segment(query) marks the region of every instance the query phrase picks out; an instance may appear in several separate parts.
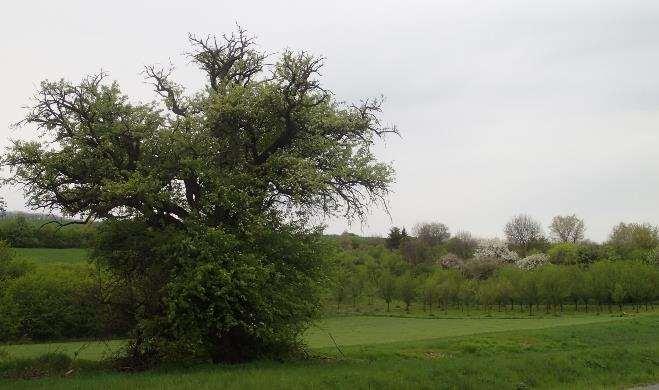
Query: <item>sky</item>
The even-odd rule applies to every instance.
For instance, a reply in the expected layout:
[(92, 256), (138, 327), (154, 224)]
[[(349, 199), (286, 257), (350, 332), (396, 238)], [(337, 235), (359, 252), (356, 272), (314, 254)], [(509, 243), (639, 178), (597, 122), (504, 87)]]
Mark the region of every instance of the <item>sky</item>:
[[(326, 220), (329, 233), (348, 231), (363, 235), (385, 235), (392, 225), (410, 228), (418, 221), (440, 221), (455, 231), (467, 230), (480, 237), (501, 236), (504, 224), (515, 214), (527, 213), (547, 226), (554, 215), (575, 213), (585, 220), (589, 239), (604, 241), (614, 224), (622, 221), (659, 222), (659, 1), (514, 0), (462, 1), (206, 1), (22, 1), (4, 3), (0, 26), (0, 147), (5, 148), (11, 139), (35, 137), (30, 129), (10, 129), (9, 125), (21, 119), (40, 80), (66, 78), (74, 81), (103, 69), (135, 100), (148, 101), (156, 98), (140, 73), (145, 65), (174, 63), (178, 81), (192, 88), (200, 85), (199, 72), (182, 56), (188, 48), (187, 33), (220, 34), (231, 32), (237, 22), (255, 36), (263, 49), (276, 54), (286, 48), (324, 55), (323, 84), (341, 100), (355, 102), (368, 97), (386, 96), (382, 120), (398, 127), (402, 137), (390, 137), (375, 147), (379, 158), (392, 164), (397, 172), (389, 202), (389, 213), (375, 207), (366, 221)], [(26, 210), (20, 189), (7, 187), (0, 189), (11, 210)]]

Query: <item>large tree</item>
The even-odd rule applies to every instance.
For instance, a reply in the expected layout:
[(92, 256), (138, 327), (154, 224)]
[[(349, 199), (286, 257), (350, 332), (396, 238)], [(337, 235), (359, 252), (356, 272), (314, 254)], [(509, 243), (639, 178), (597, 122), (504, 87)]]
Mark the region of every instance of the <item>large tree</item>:
[(614, 226), (607, 242), (608, 246), (612, 247), (619, 257), (628, 259), (635, 258), (644, 258), (649, 255), (652, 258), (657, 247), (659, 247), (659, 228), (648, 223), (620, 223)]
[(550, 225), (550, 230), (555, 241), (566, 243), (576, 243), (584, 239), (585, 227), (585, 222), (573, 214), (571, 215), (559, 215), (554, 217)]
[(417, 223), (413, 228), (413, 233), (416, 238), (431, 246), (438, 245), (442, 243), (447, 240), (450, 236), (449, 228), (445, 224), (436, 222), (423, 222), (421, 223)]
[[(396, 129), (379, 123), (380, 101), (368, 99), (353, 105), (341, 104), (318, 80), (323, 59), (304, 52), (285, 51), (276, 59), (269, 58), (241, 28), (234, 33), (220, 37), (189, 36), (191, 47), (188, 59), (200, 69), (206, 82), (200, 90), (190, 92), (172, 79), (172, 70), (148, 65), (144, 73), (160, 99), (151, 103), (134, 102), (122, 93), (117, 83), (107, 82), (105, 73), (91, 76), (76, 84), (65, 80), (42, 82), (26, 118), (17, 127), (36, 127), (42, 132), (37, 140), (15, 140), (3, 161), (14, 172), (8, 181), (23, 186), (28, 206), (108, 221), (96, 254), (127, 289), (142, 287), (136, 305), (139, 314), (137, 329), (178, 329), (194, 335), (194, 342), (207, 347), (215, 360), (233, 360), (245, 358), (243, 344), (256, 345), (274, 334), (273, 323), (290, 330), (286, 337), (298, 335), (312, 314), (317, 296), (300, 290), (288, 305), (282, 297), (273, 299), (271, 288), (281, 286), (283, 292), (318, 285), (318, 274), (312, 265), (321, 252), (313, 248), (314, 234), (308, 228), (308, 217), (321, 214), (361, 217), (373, 203), (384, 201), (393, 178), (392, 167), (377, 161), (371, 150), (375, 140)], [(166, 321), (166, 326), (153, 326), (153, 317)]]
[(507, 242), (521, 256), (525, 256), (533, 249), (540, 249), (546, 246), (546, 239), (543, 232), (541, 223), (530, 216), (525, 214), (521, 214), (513, 217), (505, 226), (504, 231)]

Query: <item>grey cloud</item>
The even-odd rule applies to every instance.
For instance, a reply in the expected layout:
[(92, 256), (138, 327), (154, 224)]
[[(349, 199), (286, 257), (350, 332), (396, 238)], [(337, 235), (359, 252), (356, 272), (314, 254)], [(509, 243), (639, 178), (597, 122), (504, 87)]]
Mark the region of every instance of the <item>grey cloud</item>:
[[(4, 125), (20, 119), (22, 107), (41, 78), (76, 78), (103, 68), (111, 73), (129, 94), (145, 101), (153, 97), (139, 75), (141, 65), (172, 60), (178, 67), (177, 74), (187, 85), (201, 82), (180, 55), (186, 48), (186, 32), (219, 33), (231, 30), (236, 20), (258, 36), (263, 47), (275, 51), (289, 47), (326, 55), (325, 84), (347, 101), (386, 94), (385, 120), (400, 127), (403, 138), (391, 138), (377, 150), (381, 158), (395, 163), (399, 175), (391, 200), (391, 218), (377, 209), (365, 225), (338, 220), (328, 221), (332, 233), (346, 229), (367, 234), (385, 234), (391, 224), (409, 226), (420, 220), (441, 220), (454, 229), (467, 229), (481, 236), (500, 235), (503, 224), (513, 213), (526, 212), (541, 218), (546, 225), (555, 213), (576, 212), (586, 219), (589, 238), (604, 240), (611, 226), (624, 219), (659, 223), (659, 208), (655, 207), (659, 192), (659, 77), (659, 3), (652, 1), (531, 1), (514, 0), (482, 1), (370, 1), (316, 2), (118, 1), (94, 7), (87, 2), (12, 2), (4, 7), (5, 21), (0, 27), (3, 70), (0, 74), (0, 123)], [(20, 194), (3, 188), (11, 208), (23, 208)], [(10, 131), (0, 126), (4, 146)]]

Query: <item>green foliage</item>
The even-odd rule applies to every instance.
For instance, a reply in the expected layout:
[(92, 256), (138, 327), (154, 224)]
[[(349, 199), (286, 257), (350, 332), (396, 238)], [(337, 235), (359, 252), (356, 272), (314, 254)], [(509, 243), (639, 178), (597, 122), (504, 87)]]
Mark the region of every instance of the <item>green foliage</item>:
[(6, 241), (0, 241), (0, 293), (5, 288), (5, 284), (11, 280), (20, 277), (29, 272), (32, 268), (29, 264), (24, 261), (16, 259), (15, 252)]
[(474, 238), (473, 238), (469, 232), (459, 232), (448, 240), (446, 248), (448, 252), (456, 255), (462, 259), (467, 259), (472, 257), (478, 245), (478, 241)]
[(68, 248), (64, 249), (54, 248), (13, 248), (16, 258), (23, 260), (35, 266), (62, 264), (89, 264), (89, 250), (82, 248)]
[(429, 266), (433, 259), (433, 251), (431, 246), (424, 241), (417, 239), (405, 239), (400, 246), (400, 252), (403, 258), (411, 267)]
[(219, 229), (194, 230), (186, 232), (149, 229), (135, 222), (113, 222), (104, 224), (99, 233), (99, 243), (94, 255), (111, 276), (107, 286), (116, 286), (126, 299), (124, 306), (135, 315), (136, 326), (131, 353), (139, 355), (155, 354), (152, 359), (171, 358), (181, 355), (209, 357), (216, 361), (241, 361), (263, 355), (281, 353), (284, 349), (296, 346), (300, 335), (315, 317), (318, 309), (324, 270), (325, 247), (319, 234), (284, 226), (274, 229), (251, 230), (251, 236), (240, 239)]
[(581, 242), (576, 248), (576, 257), (579, 264), (587, 265), (595, 262), (595, 261), (604, 259), (606, 256), (602, 247), (596, 243), (588, 242)]
[(493, 275), (495, 271), (503, 265), (502, 261), (498, 259), (494, 258), (486, 257), (476, 257), (469, 260), (465, 261), (462, 270), (466, 277), (473, 279), (479, 280), (483, 280), (488, 278)]
[(620, 259), (628, 259), (643, 260), (659, 246), (659, 229), (655, 226), (645, 223), (620, 223), (613, 228), (607, 245), (613, 250), (613, 257)]
[[(359, 278), (360, 288), (371, 280), (375, 286), (367, 307), (356, 305), (361, 293), (354, 295), (352, 306), (355, 311), (375, 311), (372, 300), (376, 296), (383, 300), (389, 312), (392, 302), (399, 301), (407, 310), (414, 300), (420, 299), (425, 311), (432, 311), (433, 303), (438, 304), (447, 312), (452, 306), (464, 310), (479, 304), (487, 311), (496, 306), (501, 309), (526, 306), (529, 314), (536, 314), (539, 306), (544, 305), (545, 311), (557, 311), (567, 304), (574, 305), (574, 311), (586, 311), (595, 307), (600, 311), (604, 305), (632, 305), (636, 311), (656, 301), (659, 297), (656, 293), (659, 270), (652, 261), (628, 259), (621, 262), (601, 261), (606, 256), (602, 246), (588, 242), (554, 244), (548, 252), (553, 264), (539, 261), (534, 263), (533, 267), (524, 267), (521, 262), (507, 263), (498, 258), (483, 256), (482, 253), (497, 254), (502, 250), (509, 251), (502, 242), (494, 242), (475, 257), (457, 262), (454, 267), (445, 268), (442, 263), (435, 265), (412, 264), (401, 260), (404, 250), (387, 250), (379, 242), (338, 252), (340, 259), (334, 275), (345, 275), (335, 286), (335, 294), (343, 295), (346, 300), (354, 278)], [(409, 286), (405, 298), (400, 292), (392, 293), (395, 284), (400, 285), (401, 281), (409, 282), (412, 277), (415, 281), (415, 287)], [(549, 257), (543, 253), (536, 253), (522, 260)]]
[(408, 238), (407, 233), (403, 234), (405, 230), (404, 228), (402, 233), (400, 228), (396, 227), (392, 227), (389, 232), (386, 243), (389, 249), (397, 249), (401, 246), (402, 242)]
[(101, 335), (103, 328), (98, 312), (100, 307), (96, 298), (95, 286), (87, 267), (78, 267), (70, 266), (43, 269), (39, 268), (6, 281), (0, 295), (0, 310), (3, 314), (0, 324), (0, 339), (5, 340), (25, 339), (30, 340), (46, 340), (72, 338), (92, 337)]
[(566, 265), (571, 264), (576, 264), (580, 263), (577, 250), (578, 252), (579, 245), (571, 243), (566, 242), (564, 243), (553, 244), (549, 249), (547, 253), (550, 259), (551, 263), (556, 264)]
[(391, 310), (390, 309), (390, 305), (391, 301), (395, 298), (397, 290), (396, 281), (394, 277), (387, 273), (385, 273), (380, 277), (378, 285), (378, 293), (381, 298), (386, 302), (387, 306), (387, 311)]
[(417, 296), (417, 286), (418, 282), (412, 274), (408, 273), (397, 278), (396, 285), (396, 289), (397, 295), (401, 301), (403, 301), (405, 305), (406, 310), (408, 313), (411, 303), (415, 301)]

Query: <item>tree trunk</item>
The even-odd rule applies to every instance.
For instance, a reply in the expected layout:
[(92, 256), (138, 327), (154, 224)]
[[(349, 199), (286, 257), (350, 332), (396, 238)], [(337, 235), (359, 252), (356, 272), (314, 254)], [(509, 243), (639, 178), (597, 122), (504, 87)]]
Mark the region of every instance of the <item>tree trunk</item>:
[(233, 328), (221, 335), (213, 335), (214, 343), (212, 350), (210, 351), (212, 362), (216, 364), (221, 363), (225, 363), (234, 364), (241, 363), (246, 361), (255, 355), (253, 347), (257, 343), (254, 339), (248, 335), (240, 328)]

